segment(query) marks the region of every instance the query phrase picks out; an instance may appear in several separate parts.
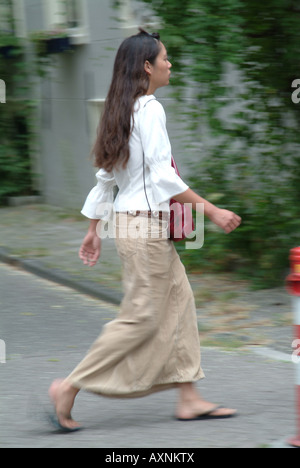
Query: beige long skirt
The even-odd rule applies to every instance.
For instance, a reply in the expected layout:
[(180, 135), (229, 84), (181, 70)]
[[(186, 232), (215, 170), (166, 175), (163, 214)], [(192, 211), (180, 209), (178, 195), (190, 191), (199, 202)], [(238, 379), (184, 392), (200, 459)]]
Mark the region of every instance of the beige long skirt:
[(116, 246), (122, 261), (124, 289), (125, 294), (118, 317), (104, 327), (103, 331), (84, 359), (67, 379), (74, 387), (108, 397), (125, 398), (133, 398), (145, 396), (155, 392), (175, 387), (180, 383), (195, 382), (204, 377), (201, 367), (200, 345), (194, 296), (183, 265), (173, 243), (167, 237), (167, 222), (156, 219), (148, 219), (141, 216), (135, 217), (125, 214), (117, 214), (116, 219)]

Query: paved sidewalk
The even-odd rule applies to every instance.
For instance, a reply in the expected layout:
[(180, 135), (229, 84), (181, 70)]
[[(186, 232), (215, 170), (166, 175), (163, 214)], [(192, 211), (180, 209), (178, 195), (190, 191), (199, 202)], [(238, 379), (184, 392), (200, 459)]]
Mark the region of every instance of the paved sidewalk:
[(119, 303), (122, 296), (122, 291), (120, 263), (113, 240), (104, 239), (101, 260), (96, 268), (88, 268), (83, 265), (78, 256), (79, 248), (88, 228), (89, 221), (79, 213), (66, 212), (62, 209), (45, 205), (26, 206), (0, 209), (1, 222), (0, 237), (0, 261), (2, 261), (21, 266), (27, 270), (49, 279), (57, 280), (59, 283), (74, 287), (100, 298), (106, 298), (115, 303)]
[[(118, 305), (122, 298), (122, 276), (120, 263), (113, 240), (107, 239), (103, 241), (101, 260), (96, 267), (90, 268), (83, 265), (78, 257), (78, 250), (87, 231), (88, 220), (79, 213), (66, 212), (58, 208), (42, 205), (35, 205), (16, 208), (0, 208), (1, 227), (0, 232), (0, 261), (16, 265), (45, 278), (73, 288), (98, 298)], [(247, 282), (234, 280), (230, 275), (203, 275), (189, 275), (195, 295), (199, 319), (199, 328), (203, 344), (211, 346), (222, 346), (226, 348), (237, 348), (245, 346), (257, 346), (270, 347), (290, 355), (293, 338), (293, 317), (290, 298), (283, 287), (267, 291), (251, 291)], [(198, 257), (201, 266), (201, 250)]]
[(0, 329), (7, 346), (7, 364), (0, 364), (0, 448), (169, 448), (178, 449), (225, 448), (286, 447), (285, 439), (295, 433), (293, 369), (291, 362), (284, 362), (253, 354), (250, 350), (229, 351), (203, 347), (202, 358), (206, 379), (197, 384), (203, 396), (217, 403), (228, 405), (238, 409), (239, 417), (227, 420), (181, 423), (173, 419), (176, 397), (176, 390), (159, 393), (147, 398), (131, 400), (106, 399), (85, 393), (79, 395), (73, 415), (85, 427), (83, 431), (75, 434), (61, 435), (51, 429), (44, 417), (44, 408), (48, 408), (47, 389), (54, 378), (67, 376), (83, 357), (103, 325), (115, 317), (118, 307), (46, 281), (30, 274), (0, 263), (0, 295), (1, 301)]
[[(293, 318), (290, 298), (283, 287), (268, 291), (251, 291), (247, 282), (232, 280), (231, 276), (189, 275), (196, 299), (205, 370), (207, 379), (199, 384), (204, 396), (224, 404), (238, 407), (241, 417), (229, 421), (209, 422), (204, 425), (174, 423), (171, 418), (175, 399), (175, 391), (125, 403), (99, 399), (87, 394), (80, 395), (77, 417), (88, 429), (82, 433), (64, 438), (49, 433), (48, 427), (41, 429), (41, 421), (28, 422), (27, 413), (32, 404), (27, 398), (25, 406), (20, 381), (24, 386), (29, 396), (38, 378), (38, 394), (45, 395), (50, 380), (56, 376), (64, 376), (76, 365), (100, 331), (102, 325), (115, 316), (122, 296), (121, 267), (113, 241), (104, 240), (101, 261), (94, 269), (83, 266), (78, 257), (78, 251), (89, 222), (79, 215), (43, 205), (16, 208), (0, 208), (0, 261), (16, 266), (12, 268), (0, 264), (0, 338), (13, 342), (8, 363), (0, 366), (0, 408), (1, 414), (0, 447), (60, 447), (64, 446), (77, 447), (258, 447), (285, 446), (286, 437), (295, 433), (294, 371), (291, 361), (293, 334)], [(26, 270), (56, 283), (49, 283), (21, 270)]]

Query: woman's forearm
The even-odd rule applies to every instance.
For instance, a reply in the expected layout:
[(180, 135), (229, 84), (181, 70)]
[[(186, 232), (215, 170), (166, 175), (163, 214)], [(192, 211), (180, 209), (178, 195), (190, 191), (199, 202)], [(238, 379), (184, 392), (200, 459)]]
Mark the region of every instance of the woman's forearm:
[(192, 206), (193, 210), (197, 211), (197, 204), (201, 204), (201, 211), (204, 204), (204, 215), (211, 219), (214, 215), (218, 209), (216, 206), (211, 203), (200, 196), (192, 190), (188, 189), (187, 191), (181, 194), (174, 197), (174, 199), (178, 202), (182, 204), (188, 203), (192, 204)]
[(96, 234), (100, 227), (99, 223), (101, 223), (101, 220), (97, 219), (91, 219), (90, 221), (89, 230), (88, 228), (89, 233), (91, 233)]
[(174, 197), (176, 201), (182, 204), (188, 203), (192, 204), (192, 208), (197, 211), (202, 211), (204, 205), (204, 215), (208, 217), (211, 221), (221, 228), (228, 234), (234, 230), (240, 225), (242, 221), (240, 217), (234, 213), (230, 211), (218, 208), (214, 205), (201, 197), (196, 193), (189, 188), (187, 191)]

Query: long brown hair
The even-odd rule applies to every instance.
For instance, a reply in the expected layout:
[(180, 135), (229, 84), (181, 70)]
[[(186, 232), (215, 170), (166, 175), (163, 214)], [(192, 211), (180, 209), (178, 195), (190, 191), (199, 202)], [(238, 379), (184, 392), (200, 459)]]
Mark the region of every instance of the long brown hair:
[(140, 33), (130, 37), (122, 43), (117, 53), (115, 61), (112, 81), (106, 101), (103, 114), (98, 129), (97, 138), (92, 153), (95, 157), (95, 166), (99, 168), (104, 168), (107, 172), (111, 172), (114, 167), (122, 164), (125, 169), (130, 156), (129, 145), (129, 141), (132, 130), (132, 120), (134, 112), (134, 105), (136, 100), (147, 93), (149, 86), (149, 78), (144, 68), (145, 61), (149, 61), (153, 65), (160, 52), (161, 48), (160, 38), (158, 34), (150, 34), (140, 28)]

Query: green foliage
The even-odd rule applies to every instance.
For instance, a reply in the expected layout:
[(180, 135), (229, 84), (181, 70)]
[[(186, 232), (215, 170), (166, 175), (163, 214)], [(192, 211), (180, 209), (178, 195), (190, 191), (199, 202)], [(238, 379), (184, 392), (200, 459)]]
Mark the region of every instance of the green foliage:
[(187, 266), (192, 269), (212, 269), (237, 271), (253, 281), (257, 287), (267, 287), (282, 284), (288, 265), (289, 249), (299, 244), (300, 232), (300, 136), (298, 130), (300, 119), (300, 107), (292, 103), (291, 97), (293, 80), (300, 77), (300, 63), (298, 56), (300, 8), (296, 0), (272, 0), (265, 2), (254, 0), (185, 0), (143, 0), (149, 3), (164, 23), (161, 35), (169, 51), (175, 72), (175, 94), (179, 100), (191, 95), (187, 119), (189, 123), (190, 139), (195, 146), (202, 148), (192, 170), (191, 185), (196, 191), (221, 207), (233, 210), (243, 217), (243, 225), (228, 237), (213, 229), (208, 222), (204, 248), (201, 252), (193, 251), (182, 252)]
[(6, 84), (6, 91), (7, 99), (6, 104), (0, 104), (0, 204), (3, 204), (8, 196), (27, 195), (34, 193), (33, 186), (33, 178), (31, 166), (31, 162), (32, 142), (35, 135), (33, 123), (35, 109), (33, 103), (28, 99), (29, 89), (29, 72), (23, 48), (21, 42), (14, 35), (4, 34), (0, 32), (0, 78), (4, 80)]

